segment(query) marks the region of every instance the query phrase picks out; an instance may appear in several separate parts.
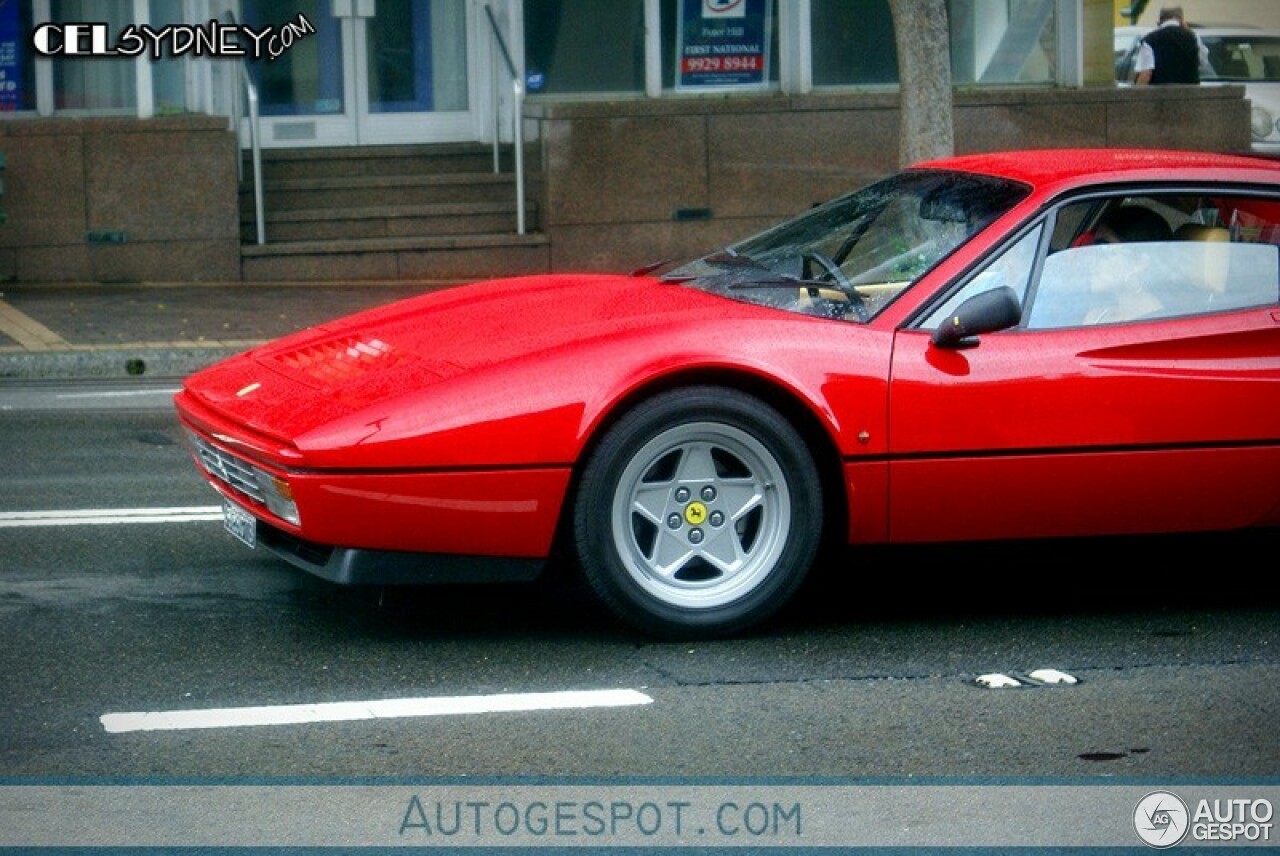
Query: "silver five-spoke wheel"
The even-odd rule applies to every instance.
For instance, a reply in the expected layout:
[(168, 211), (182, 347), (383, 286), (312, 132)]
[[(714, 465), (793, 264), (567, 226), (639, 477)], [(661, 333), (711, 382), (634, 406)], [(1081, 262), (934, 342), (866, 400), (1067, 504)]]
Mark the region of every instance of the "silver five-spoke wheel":
[(815, 464), (796, 428), (774, 408), (746, 393), (715, 387), (694, 387), (661, 394), (623, 415), (599, 441), (583, 473), (573, 514), (577, 558), (592, 589), (619, 615), (645, 631), (664, 636), (711, 636), (736, 632), (761, 621), (779, 608), (794, 592), (814, 559), (823, 523), (820, 481)]
[(754, 437), (731, 425), (703, 422), (680, 425), (659, 434), (633, 456), (621, 477), (613, 499), (612, 526), (617, 549), (628, 572), (645, 591), (665, 603), (692, 609), (719, 606), (742, 597), (767, 577), (782, 552), (790, 527), (790, 499), (786, 479), (776, 458)]

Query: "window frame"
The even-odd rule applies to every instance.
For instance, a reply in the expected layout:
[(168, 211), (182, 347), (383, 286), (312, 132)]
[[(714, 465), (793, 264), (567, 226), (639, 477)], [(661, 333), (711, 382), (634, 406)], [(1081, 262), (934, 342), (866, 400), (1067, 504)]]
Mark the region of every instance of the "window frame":
[[(1280, 204), (1280, 187), (1269, 187), (1237, 182), (1213, 183), (1182, 181), (1175, 183), (1124, 183), (1072, 192), (1051, 199), (984, 254), (981, 260), (956, 279), (952, 286), (941, 290), (930, 298), (904, 322), (901, 329), (925, 331), (933, 329), (949, 304), (980, 276), (989, 270), (1035, 229), (1043, 227), (1022, 299), (1022, 312), (1019, 324), (1003, 332), (1039, 334), (1111, 326), (1106, 324), (1032, 328), (1026, 326), (1033, 306), (1062, 212), (1070, 206), (1092, 202), (1095, 207), (1083, 222), (1087, 224), (1096, 220), (1099, 208), (1106, 202), (1132, 197), (1210, 196), (1232, 198), (1252, 198)], [(1280, 307), (1280, 286), (1276, 303), (1237, 307), (1113, 323), (1163, 323), (1232, 312), (1254, 311), (1272, 306)], [(984, 289), (965, 296), (970, 298), (989, 289)], [(1071, 248), (1070, 242), (1060, 249)]]

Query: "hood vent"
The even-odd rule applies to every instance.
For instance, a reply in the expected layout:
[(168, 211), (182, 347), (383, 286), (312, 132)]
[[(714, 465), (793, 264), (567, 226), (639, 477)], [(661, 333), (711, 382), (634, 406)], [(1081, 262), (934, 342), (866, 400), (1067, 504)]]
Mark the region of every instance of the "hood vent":
[(349, 381), (375, 369), (381, 369), (394, 365), (400, 361), (400, 354), (389, 345), (379, 339), (350, 336), (318, 343), (274, 356), (275, 361), (284, 367), (327, 385), (338, 385)]

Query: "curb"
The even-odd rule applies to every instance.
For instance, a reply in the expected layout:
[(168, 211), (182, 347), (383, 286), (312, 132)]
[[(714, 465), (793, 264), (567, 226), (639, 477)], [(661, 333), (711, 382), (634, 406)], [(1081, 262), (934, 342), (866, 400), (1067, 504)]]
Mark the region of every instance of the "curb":
[(0, 380), (9, 379), (29, 380), (118, 379), (145, 377), (179, 378), (248, 349), (246, 345), (230, 347), (185, 348), (179, 349), (156, 347), (13, 353), (0, 353)]

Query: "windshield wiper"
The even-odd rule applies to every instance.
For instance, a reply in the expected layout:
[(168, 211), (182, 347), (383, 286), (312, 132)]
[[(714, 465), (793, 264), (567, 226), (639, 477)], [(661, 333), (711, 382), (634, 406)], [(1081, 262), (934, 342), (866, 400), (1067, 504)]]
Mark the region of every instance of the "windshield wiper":
[(765, 270), (769, 270), (766, 266), (747, 255), (740, 253), (731, 247), (726, 246), (721, 252), (704, 257), (703, 261), (710, 264), (727, 267), (751, 267)]
[(643, 277), (655, 272), (662, 268), (675, 263), (678, 259), (664, 259), (643, 266), (631, 271), (630, 276), (635, 277)]
[(773, 288), (806, 288), (811, 296), (817, 296), (819, 289), (824, 288), (842, 292), (839, 286), (827, 281), (800, 278), (786, 275), (781, 275), (775, 278), (769, 278), (730, 283), (726, 287), (730, 289)]

